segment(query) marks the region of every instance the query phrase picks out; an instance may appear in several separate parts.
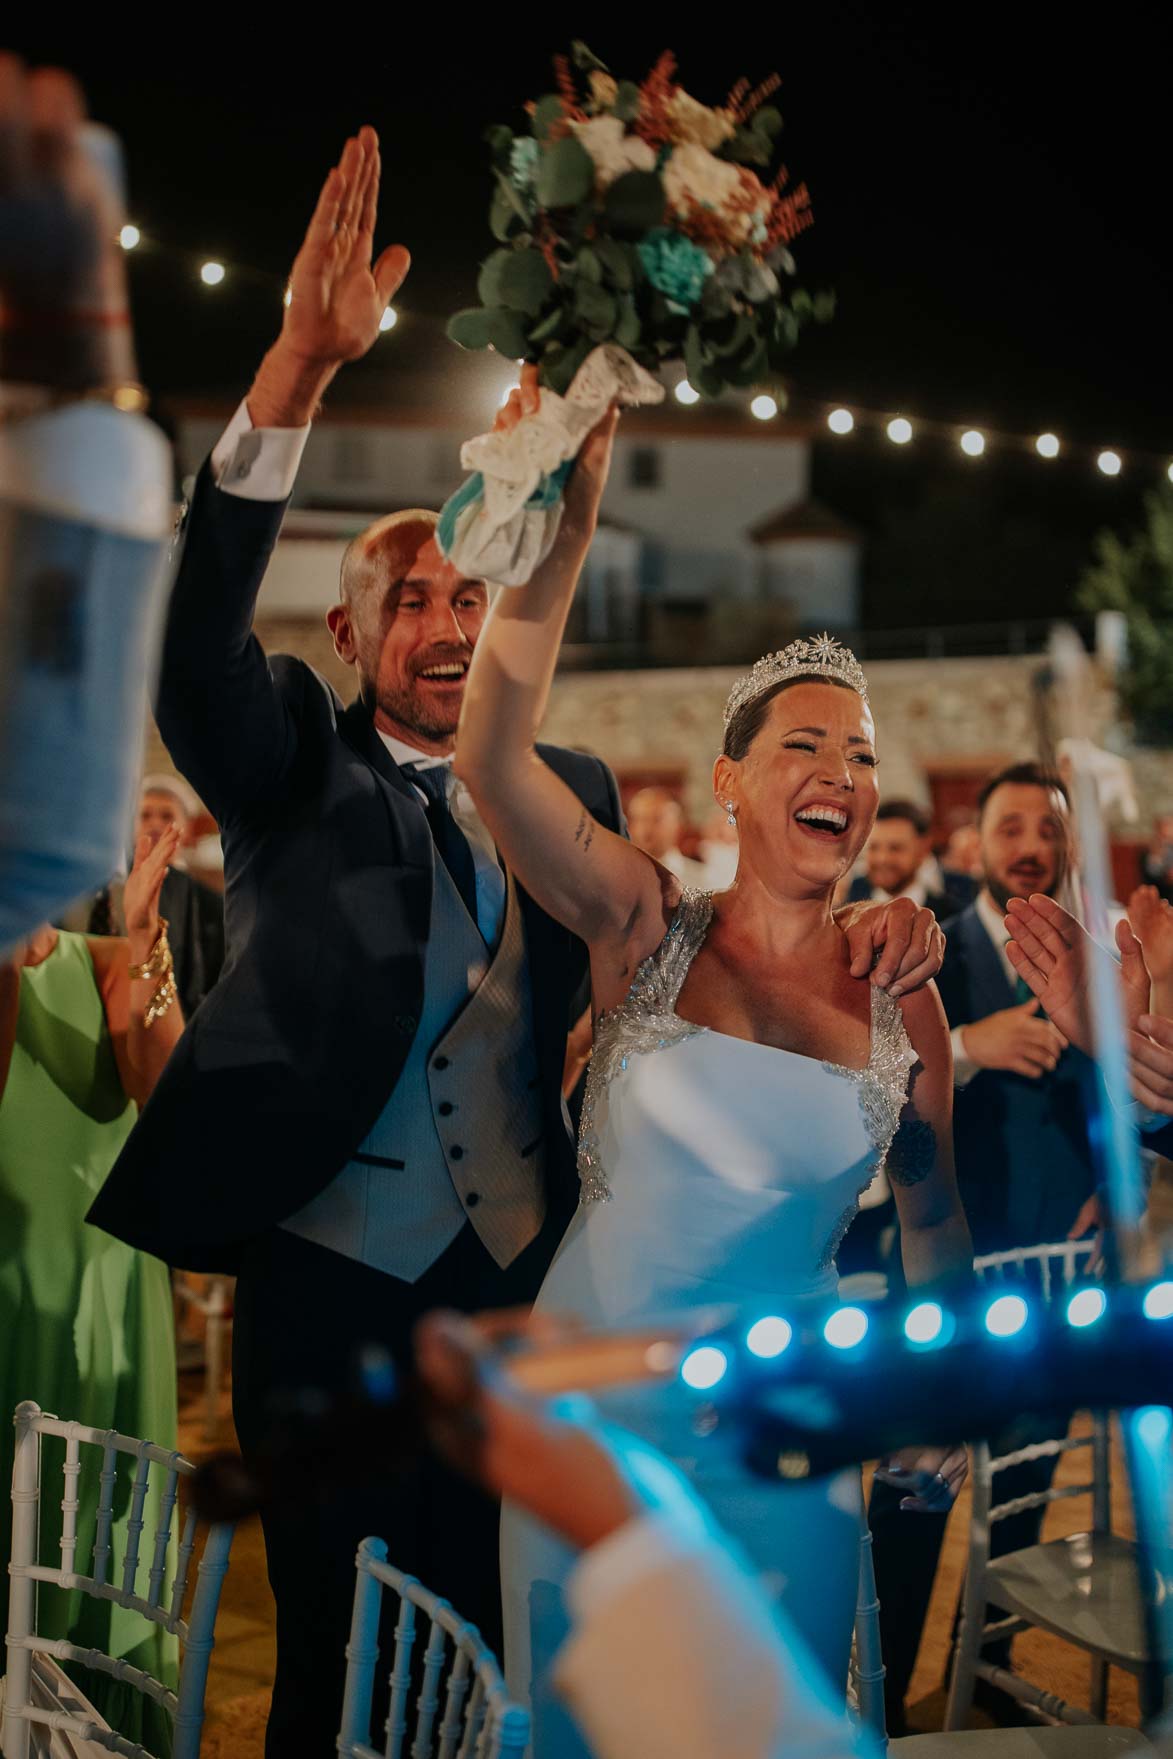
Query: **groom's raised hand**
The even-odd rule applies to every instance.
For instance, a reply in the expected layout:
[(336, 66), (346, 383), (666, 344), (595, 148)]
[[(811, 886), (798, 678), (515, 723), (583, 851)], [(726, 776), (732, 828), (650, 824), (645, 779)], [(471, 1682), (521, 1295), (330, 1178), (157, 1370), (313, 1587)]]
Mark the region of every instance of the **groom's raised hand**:
[(279, 338), (264, 360), (247, 400), (254, 427), (304, 426), (313, 416), (325, 390), (341, 365), (362, 357), (374, 343), (384, 311), (407, 275), (411, 258), (403, 245), (391, 245), (375, 259), (374, 242), (381, 172), (378, 136), (368, 125), (347, 142), (339, 162), (328, 174), (289, 278), (289, 300)]

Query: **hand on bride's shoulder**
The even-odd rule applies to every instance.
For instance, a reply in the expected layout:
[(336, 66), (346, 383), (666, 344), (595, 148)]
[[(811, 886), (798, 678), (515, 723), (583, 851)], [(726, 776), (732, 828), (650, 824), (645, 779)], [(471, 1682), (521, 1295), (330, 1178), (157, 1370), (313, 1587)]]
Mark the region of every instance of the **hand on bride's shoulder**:
[(898, 997), (920, 988), (934, 978), (941, 968), (944, 955), (944, 935), (932, 911), (916, 905), (910, 898), (897, 898), (885, 903), (860, 903), (846, 905), (836, 912), (836, 919), (848, 941), (852, 975), (861, 978), (871, 976), (872, 983)]

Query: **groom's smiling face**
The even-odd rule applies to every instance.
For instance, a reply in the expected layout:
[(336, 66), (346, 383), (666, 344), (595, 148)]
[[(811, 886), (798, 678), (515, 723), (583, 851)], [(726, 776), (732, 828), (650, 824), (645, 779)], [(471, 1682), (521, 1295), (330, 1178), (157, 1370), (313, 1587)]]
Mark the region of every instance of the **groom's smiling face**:
[[(765, 719), (743, 760), (729, 769), (728, 794), (735, 802), (743, 856), (765, 873), (781, 868), (782, 881), (820, 892), (837, 881), (853, 866), (873, 826), (878, 800), (874, 725), (868, 706), (855, 691), (819, 681), (801, 681), (780, 691), (770, 703)], [(723, 786), (718, 774), (718, 797)]]
[(389, 516), (352, 541), (343, 564), (342, 601), (327, 617), (339, 656), (357, 668), (362, 696), (373, 704), (380, 729), (428, 749), (449, 751), (455, 736), (472, 652), (489, 608), (486, 583), (464, 577), (445, 559), (435, 540), (435, 516), (418, 513)]

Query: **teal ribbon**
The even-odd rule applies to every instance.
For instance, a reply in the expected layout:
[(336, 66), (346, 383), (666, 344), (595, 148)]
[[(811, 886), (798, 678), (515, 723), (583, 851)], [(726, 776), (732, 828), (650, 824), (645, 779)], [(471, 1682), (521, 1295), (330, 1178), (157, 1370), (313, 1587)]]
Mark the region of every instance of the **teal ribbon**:
[[(474, 472), (446, 501), (439, 515), (436, 536), (439, 547), (445, 555), (450, 554), (455, 540), (457, 523), (460, 516), (469, 506), (484, 499), (484, 480), (482, 472)], [(527, 509), (542, 511), (553, 507), (561, 498), (575, 462), (573, 458), (564, 462), (553, 472), (541, 478), (538, 485), (525, 504)]]

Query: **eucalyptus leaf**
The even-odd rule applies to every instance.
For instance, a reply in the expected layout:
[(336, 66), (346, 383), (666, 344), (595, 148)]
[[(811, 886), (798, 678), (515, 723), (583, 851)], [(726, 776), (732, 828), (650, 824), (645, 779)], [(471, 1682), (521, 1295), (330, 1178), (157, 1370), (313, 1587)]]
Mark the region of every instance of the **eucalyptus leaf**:
[(640, 266), (638, 254), (634, 247), (602, 235), (596, 242), (594, 248), (598, 258), (614, 286), (622, 292), (630, 291), (634, 285), (636, 273)]
[(571, 57), (575, 66), (585, 71), (597, 71), (605, 73), (610, 72), (605, 63), (598, 58), (582, 40), (576, 39), (571, 43)]
[(540, 313), (553, 283), (551, 271), (541, 250), (531, 249), (510, 252), (499, 276), (499, 303), (533, 317)]
[(706, 280), (699, 306), (701, 316), (706, 319), (718, 319), (727, 316), (733, 308), (734, 293), (720, 278), (719, 273), (709, 276)]
[(618, 303), (614, 295), (602, 287), (588, 281), (580, 281), (575, 291), (575, 315), (593, 339), (601, 340), (610, 335), (618, 314)]
[(531, 349), (523, 316), (500, 306), (486, 311), (488, 341), (497, 352), (513, 360), (523, 359)]
[(616, 98), (611, 108), (611, 113), (620, 119), (626, 121), (634, 120), (639, 113), (641, 98), (641, 93), (638, 85), (630, 81), (619, 81)]
[(528, 221), (521, 218), (514, 203), (499, 185), (493, 195), (490, 207), (490, 227), (495, 238), (502, 243), (518, 238), (528, 230)]
[(722, 145), (720, 155), (739, 164), (768, 165), (772, 154), (772, 141), (768, 136), (755, 132), (752, 128), (738, 127), (732, 137)]
[(744, 296), (752, 303), (758, 304), (777, 295), (780, 289), (776, 274), (766, 265), (755, 261), (746, 266), (742, 284)]
[(714, 338), (711, 346), (713, 354), (720, 358), (731, 358), (741, 353), (748, 343), (757, 337), (757, 322), (754, 317), (747, 315), (739, 315), (733, 319), (726, 332), (721, 338)]
[(595, 249), (585, 245), (577, 254), (576, 262), (579, 278), (583, 281), (601, 285), (603, 278), (603, 264), (600, 259), (601, 253), (597, 253)]
[(666, 202), (664, 185), (656, 172), (636, 171), (624, 173), (609, 186), (603, 202), (603, 223), (607, 230), (622, 237), (639, 238), (660, 224), (663, 219)]
[(695, 323), (689, 325), (685, 340), (684, 353), (686, 372), (690, 382), (699, 387), (699, 376), (709, 364), (712, 358), (711, 351), (704, 341), (700, 327)]
[(491, 341), (490, 326), (491, 312), (483, 308), (467, 308), (454, 314), (448, 321), (447, 334), (450, 340), (462, 347), (469, 349), (482, 349), (488, 347)]
[(512, 260), (514, 253), (507, 249), (500, 249), (493, 252), (482, 265), (478, 276), (477, 287), (478, 296), (483, 307), (493, 307), (504, 302), (501, 293), (501, 279), (504, 268)]
[(562, 395), (566, 393), (577, 371), (595, 344), (587, 337), (580, 337), (572, 345), (548, 352), (541, 364), (541, 379), (553, 390)]
[(532, 118), (532, 134), (540, 141), (545, 141), (553, 124), (563, 119), (565, 113), (562, 98), (557, 94), (547, 94), (536, 103)]
[(503, 124), (491, 125), (485, 132), (484, 137), (490, 148), (495, 165), (504, 170), (509, 168), (514, 137), (512, 129)]
[(758, 110), (752, 119), (752, 126), (755, 132), (764, 134), (771, 139), (776, 138), (783, 126), (783, 117), (776, 107), (767, 105)]
[(572, 136), (566, 136), (550, 144), (544, 151), (538, 167), (535, 188), (538, 202), (545, 210), (572, 207), (585, 200), (593, 190), (595, 174), (594, 162), (585, 148)]
[(634, 299), (630, 294), (620, 294), (619, 299), (619, 315), (613, 331), (614, 340), (622, 347), (630, 351), (638, 346), (641, 335), (641, 325)]
[(700, 368), (696, 376), (689, 374), (690, 383), (707, 398), (718, 398), (725, 388), (725, 378), (719, 369), (711, 365), (707, 365)]
[(726, 374), (729, 384), (741, 388), (750, 386), (757, 382), (768, 370), (767, 348), (764, 338), (748, 355), (743, 362), (729, 367)]
[(562, 331), (569, 327), (570, 315), (564, 306), (557, 305), (528, 333), (531, 344), (540, 345), (557, 338)]

